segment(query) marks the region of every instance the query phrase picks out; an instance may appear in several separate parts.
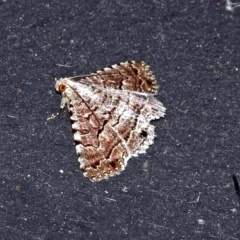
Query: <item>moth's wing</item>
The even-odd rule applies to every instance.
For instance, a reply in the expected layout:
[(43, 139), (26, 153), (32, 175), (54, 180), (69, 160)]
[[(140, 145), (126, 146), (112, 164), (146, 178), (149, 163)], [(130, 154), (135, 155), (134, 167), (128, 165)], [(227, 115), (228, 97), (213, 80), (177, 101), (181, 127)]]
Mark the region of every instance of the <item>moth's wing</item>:
[(155, 77), (149, 67), (145, 62), (141, 61), (129, 61), (118, 64), (113, 65), (110, 67), (105, 68), (89, 75), (81, 79), (82, 83), (98, 85), (105, 88), (110, 88), (122, 90), (134, 91), (138, 92), (156, 94), (158, 87)]
[[(68, 108), (70, 113), (75, 144), (79, 162), (84, 175), (92, 181), (99, 181), (110, 177), (119, 174), (125, 167), (129, 158), (145, 152), (148, 147), (153, 143), (154, 136), (154, 127), (150, 124), (150, 120), (159, 118), (164, 115), (165, 108), (150, 93), (149, 97), (130, 92), (122, 91), (117, 91), (114, 89), (103, 89), (72, 82), (76, 87), (71, 91), (67, 97), (71, 100)], [(84, 97), (83, 93), (91, 93), (91, 97)]]
[[(99, 89), (97, 98), (94, 96), (90, 98), (82, 100), (80, 97), (72, 99), (69, 107), (70, 117), (72, 125), (73, 134), (78, 160), (80, 163), (80, 167), (85, 177), (92, 181), (99, 181), (118, 174), (125, 168), (126, 162), (130, 156), (127, 151), (126, 147), (123, 143), (123, 141), (115, 129), (114, 124), (117, 124), (118, 119), (114, 116), (115, 108), (112, 104), (108, 103), (112, 100), (105, 96), (107, 95)], [(75, 90), (76, 95), (80, 95), (81, 91), (77, 92), (78, 89)], [(94, 87), (89, 88), (93, 89)]]

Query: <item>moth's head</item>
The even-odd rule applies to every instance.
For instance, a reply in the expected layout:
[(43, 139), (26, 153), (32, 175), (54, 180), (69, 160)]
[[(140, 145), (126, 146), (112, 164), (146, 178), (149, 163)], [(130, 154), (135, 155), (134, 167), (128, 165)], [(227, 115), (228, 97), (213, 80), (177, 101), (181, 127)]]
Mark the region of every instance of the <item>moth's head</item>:
[(61, 79), (56, 80), (58, 79), (55, 79), (56, 83), (55, 84), (55, 88), (57, 92), (61, 94), (61, 93), (65, 92), (68, 86), (67, 83), (68, 79), (64, 78), (59, 78)]

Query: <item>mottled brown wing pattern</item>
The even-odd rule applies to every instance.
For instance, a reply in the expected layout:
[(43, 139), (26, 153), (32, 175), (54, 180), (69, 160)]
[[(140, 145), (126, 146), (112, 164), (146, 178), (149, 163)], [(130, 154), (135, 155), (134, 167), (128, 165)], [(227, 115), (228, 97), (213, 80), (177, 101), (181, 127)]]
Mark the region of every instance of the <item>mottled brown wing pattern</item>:
[(149, 67), (145, 62), (141, 61), (129, 61), (122, 63), (113, 65), (110, 67), (105, 68), (89, 75), (81, 80), (81, 82), (99, 85), (103, 87), (108, 88), (108, 87), (121, 90), (125, 90), (141, 92), (148, 93), (156, 94), (158, 86), (155, 77)]
[[(145, 152), (148, 147), (153, 143), (154, 137), (154, 127), (149, 123), (153, 119), (157, 119), (164, 116), (165, 109), (161, 103), (153, 96), (153, 89), (157, 89), (157, 85), (151, 90), (150, 94), (140, 94), (144, 91), (140, 90), (144, 82), (133, 78), (122, 77), (120, 88), (110, 86), (110, 81), (106, 80), (104, 85), (98, 83), (104, 79), (100, 73), (101, 77), (97, 83), (93, 82), (91, 83), (84, 78), (84, 81), (77, 82), (72, 79), (68, 78), (61, 79), (56, 82), (56, 90), (62, 93), (61, 109), (67, 106), (70, 116), (78, 160), (84, 175), (92, 181), (98, 181), (119, 174), (125, 167), (129, 158)], [(118, 70), (118, 75), (131, 74), (126, 72), (126, 65), (120, 74)], [(125, 83), (133, 81), (134, 90), (130, 91), (130, 84)], [(137, 62), (131, 62), (135, 67)]]

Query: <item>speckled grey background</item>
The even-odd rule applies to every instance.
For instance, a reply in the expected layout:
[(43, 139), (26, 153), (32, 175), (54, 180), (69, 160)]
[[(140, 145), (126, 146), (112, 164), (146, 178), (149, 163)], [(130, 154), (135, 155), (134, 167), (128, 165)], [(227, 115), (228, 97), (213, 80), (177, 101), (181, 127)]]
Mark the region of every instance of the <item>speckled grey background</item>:
[[(232, 12), (225, 10), (225, 1), (221, 1), (129, 0), (63, 1), (1, 0), (0, 5), (0, 55), (0, 157), (0, 239), (187, 239), (240, 239), (239, 204), (231, 178), (234, 173), (240, 181), (240, 90), (239, 86), (240, 56), (239, 38), (240, 34), (240, 8)], [(81, 173), (75, 152), (68, 113), (64, 112), (54, 121), (47, 122), (46, 118), (58, 110), (61, 97), (54, 92), (54, 78), (90, 73), (106, 66), (126, 60), (144, 60), (150, 65), (160, 84), (158, 99), (162, 101), (167, 109), (166, 118), (155, 122), (157, 137), (155, 143), (145, 154), (130, 160), (126, 169), (121, 175), (106, 181), (91, 184)]]

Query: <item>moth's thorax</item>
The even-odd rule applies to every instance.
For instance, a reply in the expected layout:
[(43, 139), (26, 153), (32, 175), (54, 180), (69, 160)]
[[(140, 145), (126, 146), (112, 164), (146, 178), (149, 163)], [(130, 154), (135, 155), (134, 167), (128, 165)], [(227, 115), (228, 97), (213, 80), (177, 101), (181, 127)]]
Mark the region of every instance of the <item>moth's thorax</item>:
[(56, 81), (55, 88), (57, 92), (61, 92), (60, 93), (64, 91), (61, 91), (60, 87), (61, 85), (65, 85), (66, 87), (66, 89), (70, 87), (71, 83), (72, 82), (74, 82), (69, 78), (61, 78), (57, 80)]
[[(76, 81), (70, 78), (62, 78), (58, 80), (56, 80), (56, 82), (55, 87), (56, 91), (61, 93), (67, 91), (80, 91), (86, 88), (88, 86), (85, 84), (81, 84), (81, 81)], [(65, 87), (65, 89), (63, 90), (61, 90), (61, 86), (64, 85)]]

